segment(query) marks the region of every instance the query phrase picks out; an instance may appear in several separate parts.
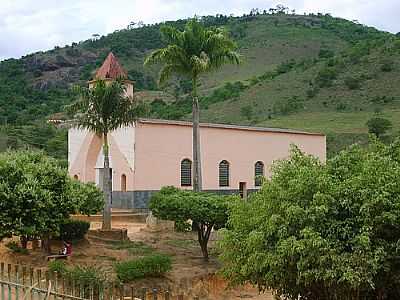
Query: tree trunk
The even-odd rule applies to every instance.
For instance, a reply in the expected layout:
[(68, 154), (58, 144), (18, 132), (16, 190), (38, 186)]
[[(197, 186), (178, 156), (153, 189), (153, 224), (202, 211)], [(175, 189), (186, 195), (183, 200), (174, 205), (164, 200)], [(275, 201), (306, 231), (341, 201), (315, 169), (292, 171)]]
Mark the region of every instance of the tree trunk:
[(108, 136), (106, 132), (103, 135), (103, 152), (104, 156), (103, 177), (103, 190), (105, 198), (105, 203), (103, 212), (103, 216), (102, 229), (105, 230), (111, 230), (111, 215), (112, 193), (112, 184), (110, 175), (109, 154)]
[(48, 254), (51, 254), (51, 240), (49, 236), (43, 236), (45, 237), (41, 237), (41, 241), (42, 241), (41, 245), (43, 250), (44, 251)]
[(203, 223), (200, 224), (196, 223), (196, 228), (198, 232), (198, 239), (201, 249), (204, 259), (207, 260), (209, 259), (208, 248), (208, 243), (211, 232), (211, 231), (213, 227), (212, 225), (208, 225), (208, 226)]
[(199, 122), (200, 112), (199, 103), (197, 95), (197, 79), (195, 76), (192, 80), (193, 87), (192, 90), (192, 98), (193, 96), (192, 105), (192, 111), (193, 133), (193, 149), (192, 147), (193, 153), (193, 189), (196, 193), (202, 190), (202, 177), (201, 170), (200, 135), (200, 129)]
[(27, 236), (20, 236), (21, 247), (24, 249), (27, 249), (28, 240)]

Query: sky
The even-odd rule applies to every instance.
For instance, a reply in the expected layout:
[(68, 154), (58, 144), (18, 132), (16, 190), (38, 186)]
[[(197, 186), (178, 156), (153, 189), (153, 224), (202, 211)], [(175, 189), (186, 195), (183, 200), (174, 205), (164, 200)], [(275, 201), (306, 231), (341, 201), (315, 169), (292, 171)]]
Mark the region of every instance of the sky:
[(400, 32), (400, 24), (398, 20), (400, 9), (400, 0), (283, 0), (279, 1), (269, 0), (0, 0), (0, 61), (11, 57), (17, 58), (33, 52), (51, 49), (55, 46), (62, 46), (91, 38), (92, 34), (104, 35), (125, 27), (131, 22), (142, 21), (147, 24), (190, 17), (197, 15), (214, 15), (218, 13), (240, 15), (247, 13), (253, 8), (267, 9), (282, 4), (296, 10), (297, 13), (312, 12), (330, 13), (334, 16), (358, 21), (363, 24), (394, 33)]

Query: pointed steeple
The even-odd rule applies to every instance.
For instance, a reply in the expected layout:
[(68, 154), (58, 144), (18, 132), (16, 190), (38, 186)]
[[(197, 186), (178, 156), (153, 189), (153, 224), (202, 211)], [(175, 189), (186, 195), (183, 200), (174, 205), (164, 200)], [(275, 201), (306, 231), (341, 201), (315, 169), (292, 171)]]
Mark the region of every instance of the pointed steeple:
[(105, 60), (103, 64), (97, 71), (95, 75), (95, 79), (119, 79), (117, 78), (127, 79), (128, 77), (127, 73), (122, 67), (112, 52), (110, 52)]

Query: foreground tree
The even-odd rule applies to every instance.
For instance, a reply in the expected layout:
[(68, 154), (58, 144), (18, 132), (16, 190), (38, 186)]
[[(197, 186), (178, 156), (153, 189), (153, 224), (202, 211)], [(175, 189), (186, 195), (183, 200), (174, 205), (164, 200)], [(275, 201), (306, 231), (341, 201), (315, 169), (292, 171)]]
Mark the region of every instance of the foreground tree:
[(173, 27), (169, 26), (165, 26), (161, 28), (161, 33), (168, 43), (167, 47), (155, 51), (148, 56), (145, 61), (145, 65), (157, 63), (163, 64), (160, 74), (159, 82), (162, 84), (174, 74), (182, 76), (191, 80), (192, 86), (192, 105), (193, 137), (193, 183), (194, 191), (201, 191), (202, 187), (200, 148), (199, 117), (200, 112), (197, 87), (198, 89), (199, 77), (206, 72), (220, 68), (225, 63), (234, 63), (238, 64), (240, 61), (238, 53), (235, 52), (236, 46), (223, 29), (219, 28), (205, 28), (198, 19), (192, 19), (186, 25), (184, 31), (180, 31)]
[(224, 227), (228, 217), (227, 213), (229, 203), (233, 202), (238, 197), (234, 196), (222, 196), (214, 194), (185, 191), (172, 187), (165, 187), (151, 198), (150, 208), (155, 216), (165, 220), (171, 220), (177, 222), (186, 222), (191, 219), (195, 224), (198, 235), (198, 239), (204, 259), (208, 259), (208, 243), (212, 229), (218, 229)]
[(103, 220), (102, 229), (107, 230), (111, 229), (111, 214), (112, 192), (112, 186), (110, 170), (108, 134), (113, 131), (121, 127), (131, 125), (143, 112), (143, 105), (126, 96), (126, 91), (123, 80), (116, 80), (109, 82), (99, 79), (94, 82), (93, 87), (89, 88), (83, 87), (76, 87), (76, 91), (79, 96), (78, 100), (66, 109), (75, 115), (74, 125), (79, 128), (86, 129), (93, 132), (103, 139), (103, 144), (104, 165), (103, 174), (103, 189), (105, 196), (105, 204), (103, 214)]
[(229, 230), (224, 230), (221, 245), (223, 249), (221, 258), (224, 265), (223, 274), (235, 283), (244, 283), (249, 282), (256, 285), (261, 289), (273, 289), (283, 299), (329, 300), (388, 299), (400, 299), (400, 259), (398, 247), (400, 237), (400, 141), (386, 147), (375, 140), (367, 149), (356, 146), (339, 154), (324, 165), (317, 160), (294, 149), (289, 160), (279, 162), (273, 168), (273, 176), (263, 186), (261, 191), (253, 196), (248, 202), (239, 202), (232, 208), (228, 223)]
[(23, 248), (28, 240), (40, 238), (47, 246), (45, 250), (49, 250), (48, 240), (52, 237), (56, 237), (59, 233), (60, 225), (70, 218), (70, 214), (81, 213), (86, 214), (98, 212), (104, 206), (104, 195), (92, 184), (85, 184), (77, 182), (69, 177), (66, 170), (61, 168), (55, 160), (46, 156), (41, 152), (22, 151), (18, 152), (8, 152), (0, 155), (0, 238), (14, 236), (20, 236)]

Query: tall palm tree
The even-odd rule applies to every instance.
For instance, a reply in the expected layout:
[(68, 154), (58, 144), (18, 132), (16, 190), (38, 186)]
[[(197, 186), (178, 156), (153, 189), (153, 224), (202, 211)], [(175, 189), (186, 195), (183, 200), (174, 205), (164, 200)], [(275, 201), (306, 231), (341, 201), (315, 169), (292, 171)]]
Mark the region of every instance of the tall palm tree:
[(68, 111), (75, 114), (73, 126), (84, 129), (86, 129), (93, 132), (102, 138), (103, 144), (104, 165), (103, 174), (103, 189), (105, 196), (105, 204), (103, 212), (103, 218), (102, 229), (107, 230), (111, 229), (112, 182), (110, 171), (108, 134), (113, 131), (121, 127), (131, 125), (143, 112), (143, 106), (124, 94), (126, 90), (122, 79), (107, 82), (101, 79), (97, 79), (90, 88), (84, 87), (75, 87), (75, 90), (79, 96), (76, 101), (66, 108)]
[(199, 117), (198, 84), (200, 75), (206, 72), (220, 68), (224, 63), (231, 63), (240, 64), (240, 59), (239, 55), (236, 51), (236, 45), (222, 28), (205, 28), (198, 19), (195, 18), (190, 20), (182, 31), (170, 26), (165, 26), (161, 28), (161, 32), (168, 44), (165, 48), (156, 50), (147, 57), (144, 64), (146, 65), (159, 63), (163, 65), (160, 74), (159, 80), (160, 84), (164, 83), (174, 74), (189, 78), (192, 84), (192, 110), (193, 132), (193, 166), (194, 164), (193, 185), (194, 191), (201, 191), (202, 187), (200, 148)]

